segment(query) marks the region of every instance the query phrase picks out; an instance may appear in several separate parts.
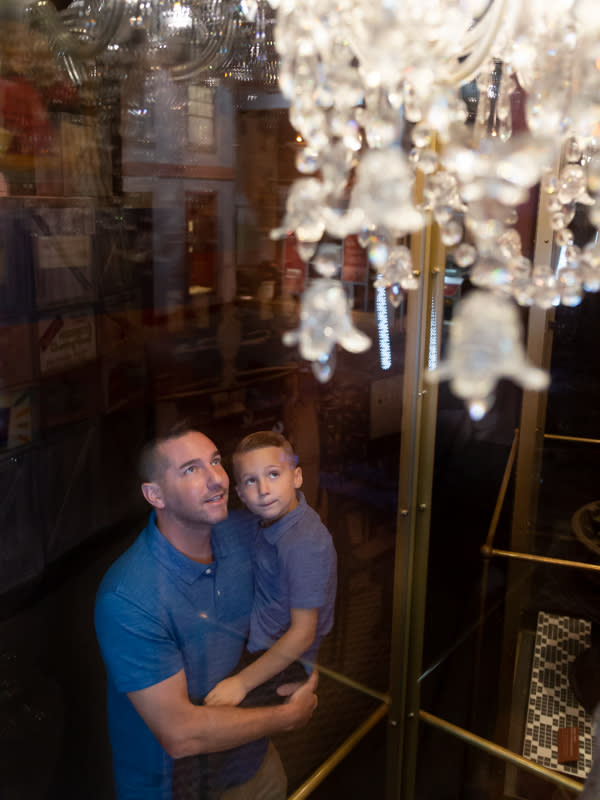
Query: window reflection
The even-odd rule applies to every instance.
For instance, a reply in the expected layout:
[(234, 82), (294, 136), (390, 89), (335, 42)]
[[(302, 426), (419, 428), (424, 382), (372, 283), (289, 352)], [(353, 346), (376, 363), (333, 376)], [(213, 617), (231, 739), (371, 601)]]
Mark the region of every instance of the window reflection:
[[(254, 429), (281, 429), (294, 444), (304, 471), (304, 493), (333, 534), (340, 565), (335, 629), (323, 644), (319, 718), (306, 729), (276, 739), (292, 787), (298, 786), (376, 707), (375, 699), (344, 683), (344, 678), (387, 693), (402, 403), (407, 322), (404, 296), (385, 302), (391, 366), (379, 362), (377, 303), (362, 250), (353, 239), (327, 242), (339, 257), (355, 324), (376, 343), (364, 355), (341, 354), (332, 381), (320, 385), (281, 335), (297, 325), (300, 294), (314, 273), (298, 255), (293, 237), (275, 243), (268, 233), (280, 224), (299, 146), (272, 83), (174, 82), (160, 66), (99, 62), (85, 86), (74, 86), (39, 33), (11, 16), (0, 24), (0, 512), (4, 533), (0, 547), (0, 713), (7, 797), (112, 797), (112, 779), (104, 703), (105, 676), (92, 627), (93, 598), (101, 576), (145, 525), (146, 509), (135, 478), (137, 452), (147, 437), (185, 415), (219, 443), (227, 461), (237, 440)], [(588, 646), (597, 623), (595, 576), (544, 565), (515, 567), (480, 557), (515, 429), (521, 426), (522, 392), (502, 382), (490, 415), (474, 423), (443, 385), (439, 396), (422, 706), (521, 754), (540, 611), (584, 620)], [(507, 549), (526, 544), (535, 555), (596, 562), (597, 444), (546, 437), (524, 479), (527, 513), (521, 515), (515, 473), (501, 514), (495, 545)], [(587, 294), (579, 310), (560, 308), (552, 322), (552, 380), (538, 433), (598, 439), (596, 385), (597, 296)], [(523, 774), (488, 768), (491, 761), (426, 728), (420, 750), (423, 797), (456, 785), (459, 797), (506, 788), (535, 796)], [(337, 783), (351, 797), (362, 779), (373, 797), (383, 785), (384, 731), (368, 742), (365, 761), (347, 765)], [(448, 260), (444, 290), (442, 340), (446, 340), (456, 303), (471, 288), (462, 270)], [(525, 251), (533, 252), (536, 200), (535, 191), (519, 216)]]
[[(303, 261), (290, 262), (291, 243), (271, 241), (268, 231), (279, 224), (298, 146), (279, 97), (254, 84), (173, 83), (165, 71), (132, 69), (121, 75), (113, 63), (98, 63), (87, 84), (75, 87), (54, 59), (42, 36), (17, 19), (1, 27), (3, 105), (0, 129), (0, 392), (0, 473), (3, 529), (7, 532), (0, 546), (1, 620), (0, 713), (10, 726), (0, 735), (11, 768), (3, 772), (7, 797), (112, 797), (113, 785), (105, 709), (105, 676), (92, 625), (93, 599), (101, 577), (143, 527), (148, 513), (136, 480), (136, 458), (143, 441), (178, 418), (187, 417), (218, 442), (228, 464), (235, 442), (254, 429), (280, 429), (292, 440), (304, 470), (304, 494), (332, 532), (341, 563), (335, 628), (321, 645), (320, 719), (305, 729), (276, 739), (293, 790), (377, 707), (377, 700), (348, 684), (366, 685), (378, 696), (387, 689), (404, 333), (402, 313), (389, 308), (392, 367), (386, 374), (371, 354), (341, 358), (332, 382), (319, 385), (294, 350), (282, 343), (282, 333), (296, 324), (301, 290), (311, 272)], [(365, 260), (353, 242), (335, 242), (358, 325), (376, 340), (375, 298)], [(35, 776), (24, 765), (32, 752), (41, 753)], [(18, 84), (18, 116), (8, 108), (13, 84)], [(382, 733), (377, 734), (378, 755), (383, 754)]]

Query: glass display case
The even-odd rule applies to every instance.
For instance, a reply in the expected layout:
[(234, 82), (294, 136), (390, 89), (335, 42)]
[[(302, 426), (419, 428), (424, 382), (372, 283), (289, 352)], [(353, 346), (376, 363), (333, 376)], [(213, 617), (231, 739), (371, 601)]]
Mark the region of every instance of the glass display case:
[[(448, 144), (434, 135), (407, 161), (406, 194), (413, 193), (426, 224), (399, 230), (393, 265), (412, 264), (396, 281), (377, 260), (386, 242), (371, 229), (346, 232), (333, 224), (313, 241), (292, 218), (288, 198), (310, 155), (277, 79), (280, 58), (273, 45), (273, 17), (261, 0), (253, 18), (231, 17), (228, 3), (134, 4), (126, 3), (129, 21), (112, 4), (42, 3), (25, 13), (18, 3), (0, 19), (0, 453), (2, 540), (0, 548), (0, 772), (6, 799), (116, 798), (105, 698), (107, 677), (94, 628), (94, 600), (103, 575), (143, 531), (150, 509), (140, 490), (137, 460), (144, 444), (183, 419), (215, 441), (233, 483), (233, 453), (240, 439), (260, 429), (284, 434), (302, 466), (304, 497), (330, 532), (337, 556), (335, 623), (318, 650), (318, 707), (308, 725), (272, 736), (286, 772), (289, 798), (505, 798), (509, 800), (595, 796), (597, 676), (600, 499), (598, 493), (600, 296), (591, 276), (578, 304), (514, 305), (526, 358), (502, 373), (493, 393), (466, 397), (428, 374), (448, 362), (464, 301), (478, 293), (477, 275), (433, 211), (425, 161)], [(562, 273), (598, 232), (582, 211), (586, 199), (572, 200), (571, 242), (540, 195), (541, 174), (519, 194), (517, 221), (524, 258)], [(492, 310), (479, 312), (480, 340), (506, 347)], [(311, 287), (334, 287), (341, 306), (306, 309)], [(357, 154), (370, 134), (366, 94), (362, 132), (343, 130)], [(477, 125), (477, 92), (472, 90), (461, 126)], [(88, 19), (95, 8), (105, 15), (105, 29), (95, 29)], [(15, 86), (22, 87), (16, 116), (7, 102)], [(563, 147), (554, 167), (576, 163)], [(243, 507), (232, 486), (230, 510)], [(498, 63), (489, 84), (499, 91)], [(411, 150), (398, 134), (393, 147)], [(506, 280), (514, 292), (521, 272)], [(477, 336), (461, 352), (477, 351)]]

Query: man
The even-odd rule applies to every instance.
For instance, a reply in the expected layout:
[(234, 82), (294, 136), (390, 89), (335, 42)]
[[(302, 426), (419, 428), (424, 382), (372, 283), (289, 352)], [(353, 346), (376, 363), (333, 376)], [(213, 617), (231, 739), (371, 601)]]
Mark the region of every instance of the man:
[(108, 674), (108, 716), (118, 800), (168, 800), (186, 796), (186, 787), (173, 778), (185, 757), (195, 756), (194, 791), (198, 800), (207, 798), (283, 800), (287, 784), (277, 753), (264, 736), (302, 726), (309, 720), (317, 704), (315, 674), (281, 706), (248, 709), (199, 705), (208, 691), (234, 668), (242, 651), (249, 624), (253, 598), (250, 540), (238, 518), (226, 519), (229, 481), (214, 443), (198, 431), (178, 427), (145, 448), (140, 461), (143, 494), (154, 510), (147, 527), (124, 555), (108, 571), (99, 588), (95, 613), (96, 630)]

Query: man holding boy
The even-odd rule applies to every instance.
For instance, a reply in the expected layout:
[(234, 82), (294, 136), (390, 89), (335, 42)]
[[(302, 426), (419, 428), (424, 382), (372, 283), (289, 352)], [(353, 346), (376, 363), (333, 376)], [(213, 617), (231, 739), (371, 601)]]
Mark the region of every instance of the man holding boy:
[(200, 432), (181, 427), (147, 446), (141, 456), (142, 490), (153, 511), (148, 526), (122, 557), (109, 569), (98, 591), (95, 613), (96, 630), (108, 675), (108, 714), (118, 800), (172, 800), (174, 767), (186, 756), (202, 756), (193, 761), (203, 767), (195, 772), (197, 798), (251, 798), (255, 800), (284, 800), (287, 784), (277, 753), (264, 737), (306, 724), (317, 705), (315, 673), (281, 706), (261, 708), (198, 705), (212, 687), (229, 674), (239, 659), (249, 627), (253, 598), (250, 538), (238, 519), (227, 519), (228, 478), (215, 445)]
[(259, 431), (244, 438), (234, 450), (233, 463), (237, 494), (254, 516), (253, 547), (255, 595), (247, 650), (235, 674), (217, 685), (206, 697), (205, 703), (253, 706), (282, 702), (276, 690), (279, 684), (305, 680), (312, 670), (321, 641), (332, 628), (337, 584), (337, 559), (331, 536), (315, 511), (308, 506), (301, 490), (303, 476), (290, 443), (280, 434), (273, 431)]

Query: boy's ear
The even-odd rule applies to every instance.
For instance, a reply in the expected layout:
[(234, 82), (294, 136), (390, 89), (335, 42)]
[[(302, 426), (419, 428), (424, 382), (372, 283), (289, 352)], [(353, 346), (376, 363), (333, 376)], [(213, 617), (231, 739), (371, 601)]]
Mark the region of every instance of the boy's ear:
[(301, 488), (303, 481), (302, 469), (299, 466), (294, 468), (294, 488), (298, 489)]
[(141, 489), (146, 501), (155, 508), (161, 509), (165, 507), (160, 487), (156, 482), (147, 482), (142, 484)]

